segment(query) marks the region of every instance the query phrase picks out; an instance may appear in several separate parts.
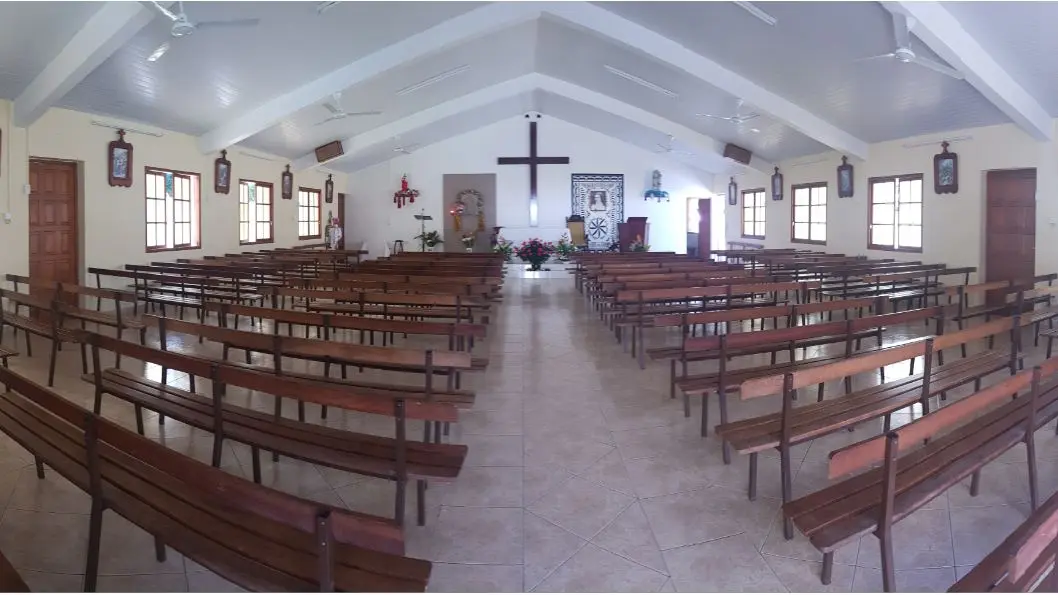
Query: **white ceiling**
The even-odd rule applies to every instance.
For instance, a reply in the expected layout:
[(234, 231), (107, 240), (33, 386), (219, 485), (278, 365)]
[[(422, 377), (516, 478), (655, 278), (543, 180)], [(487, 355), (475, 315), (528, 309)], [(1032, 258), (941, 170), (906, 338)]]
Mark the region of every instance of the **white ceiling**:
[[(1058, 4), (1041, 2), (956, 2), (939, 4), (940, 17), (912, 22), (912, 44), (917, 54), (940, 62), (947, 55), (968, 79), (955, 80), (926, 69), (889, 60), (855, 61), (893, 50), (891, 12), (922, 11), (898, 2), (758, 2), (778, 22), (771, 27), (732, 2), (342, 2), (319, 15), (316, 2), (186, 2), (187, 16), (196, 21), (259, 17), (258, 27), (201, 31), (173, 42), (171, 51), (154, 64), (145, 59), (169, 34), (170, 22), (144, 5), (139, 31), (110, 31), (117, 41), (109, 48), (95, 26), (101, 64), (63, 89), (55, 105), (132, 120), (197, 136), (200, 148), (209, 153), (232, 142), (287, 158), (301, 168), (313, 165), (312, 148), (335, 139), (343, 140), (348, 155), (328, 166), (350, 172), (393, 157), (393, 146), (431, 143), (534, 109), (652, 151), (675, 136), (675, 148), (695, 153), (691, 156), (669, 156), (706, 171), (725, 174), (732, 166), (717, 155), (724, 143), (733, 142), (754, 151), (753, 167), (768, 171), (772, 162), (818, 153), (830, 147), (864, 158), (870, 143), (920, 134), (1058, 115), (1058, 80), (1049, 72), (1058, 44), (1048, 25), (1058, 17)], [(67, 44), (107, 2), (4, 2), (0, 4), (0, 97), (33, 103), (26, 88), (44, 78), (48, 66), (71, 61)], [(322, 105), (337, 90), (347, 112), (381, 110), (382, 114), (317, 124), (330, 114)], [(740, 99), (746, 100), (741, 112), (761, 114), (743, 125), (695, 116), (699, 113), (734, 114)], [(464, 65), (467, 71), (412, 93), (397, 96), (396, 91)], [(676, 94), (673, 98), (610, 73), (604, 66), (617, 68)], [(982, 52), (961, 60), (967, 34)]]

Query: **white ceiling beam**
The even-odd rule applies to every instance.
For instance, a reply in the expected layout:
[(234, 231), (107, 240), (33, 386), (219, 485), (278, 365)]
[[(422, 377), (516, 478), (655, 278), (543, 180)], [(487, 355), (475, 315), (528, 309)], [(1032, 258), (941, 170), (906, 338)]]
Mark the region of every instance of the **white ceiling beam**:
[[(661, 117), (653, 113), (566, 81), (538, 73), (530, 73), (462, 96), (352, 137), (343, 140), (344, 155), (328, 163), (356, 157), (398, 137), (428, 126), (446, 118), (470, 111), (497, 101), (538, 90), (549, 92), (608, 112), (614, 115), (639, 123), (664, 135), (672, 135), (680, 142), (694, 149), (702, 162), (699, 166), (709, 171), (727, 171), (735, 164), (721, 157), (723, 143), (691, 129)], [(318, 166), (314, 153), (308, 153), (294, 160), (291, 167), (296, 171)], [(750, 167), (771, 174), (771, 164), (755, 158)]]
[(881, 3), (889, 10), (910, 17), (914, 22), (911, 31), (937, 55), (964, 75), (966, 81), (976, 89), (1029, 135), (1040, 141), (1047, 141), (1053, 139), (1053, 126), (1051, 117), (1038, 101), (1001, 66), (995, 60), (941, 3), (933, 1), (898, 1)]
[(89, 18), (59, 53), (30, 83), (14, 101), (14, 126), (26, 127), (33, 123), (53, 105), (154, 18), (155, 13), (138, 2), (109, 1)]
[(869, 156), (868, 143), (830, 123), (776, 93), (772, 92), (675, 42), (665, 36), (588, 2), (576, 1), (572, 2), (553, 2), (546, 5), (543, 11), (598, 35), (612, 39), (686, 72), (706, 82), (742, 99), (788, 126), (825, 145), (853, 157), (865, 159)]
[(335, 93), (372, 78), (400, 65), (431, 55), (457, 44), (539, 17), (540, 9), (534, 2), (495, 2), (453, 18), (361, 58), (295, 89), (278, 96), (208, 132), (198, 138), (198, 149), (204, 153), (211, 153), (235, 144), (276, 124), (289, 115), (310, 106)]

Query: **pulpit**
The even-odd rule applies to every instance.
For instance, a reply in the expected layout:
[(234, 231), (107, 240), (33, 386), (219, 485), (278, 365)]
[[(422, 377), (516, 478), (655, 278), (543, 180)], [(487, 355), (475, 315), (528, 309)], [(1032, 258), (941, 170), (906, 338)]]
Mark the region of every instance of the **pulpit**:
[(581, 249), (587, 247), (587, 241), (585, 233), (585, 227), (584, 218), (579, 215), (574, 215), (567, 218), (566, 222), (568, 232), (569, 230), (572, 245), (577, 249)]
[(629, 217), (626, 222), (618, 224), (619, 242), (619, 248), (621, 252), (629, 251), (629, 245), (638, 238), (645, 246), (649, 244), (647, 232), (647, 217)]

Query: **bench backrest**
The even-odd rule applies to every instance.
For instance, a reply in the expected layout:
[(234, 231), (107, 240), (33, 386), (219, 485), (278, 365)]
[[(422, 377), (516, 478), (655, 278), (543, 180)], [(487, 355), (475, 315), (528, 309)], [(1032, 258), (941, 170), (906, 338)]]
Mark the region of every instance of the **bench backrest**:
[[(706, 297), (724, 296), (733, 293), (744, 293), (750, 291), (754, 293), (769, 293), (787, 291), (806, 291), (810, 289), (817, 289), (821, 286), (819, 282), (785, 282), (778, 283), (753, 284), (749, 286), (737, 285), (721, 285), (702, 287), (674, 288), (647, 290), (624, 290), (618, 291), (615, 297), (615, 303), (626, 303), (647, 302), (671, 300), (691, 300)], [(746, 287), (752, 287), (751, 291)]]

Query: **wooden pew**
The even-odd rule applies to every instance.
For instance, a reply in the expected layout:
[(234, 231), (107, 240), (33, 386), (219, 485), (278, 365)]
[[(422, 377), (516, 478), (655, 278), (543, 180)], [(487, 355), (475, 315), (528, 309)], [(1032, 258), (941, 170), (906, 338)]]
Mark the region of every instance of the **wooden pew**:
[(480, 298), (438, 294), (411, 294), (368, 292), (345, 292), (288, 288), (262, 288), (262, 295), (270, 297), (273, 308), (282, 307), (279, 298), (301, 298), (307, 301), (303, 305), (307, 310), (363, 316), (367, 315), (387, 317), (396, 317), (412, 319), (423, 318), (453, 319), (457, 322), (474, 322), (476, 313), (484, 323), (488, 324), (491, 302)]
[[(0, 298), (7, 300), (12, 310), (6, 310), (0, 307), (0, 341), (2, 341), (4, 329), (9, 326), (15, 331), (21, 330), (25, 334), (26, 354), (32, 358), (32, 347), (30, 333), (51, 341), (48, 385), (53, 386), (57, 356), (62, 343), (74, 343), (80, 346), (83, 372), (87, 372), (86, 349), (72, 330), (64, 327), (63, 309), (54, 296), (34, 296), (0, 288)], [(24, 307), (31, 311), (31, 317), (18, 314), (18, 307)]]
[[(277, 367), (275, 374), (231, 366), (219, 366), (203, 359), (151, 348), (92, 333), (87, 338), (92, 347), (95, 365), (90, 379), (96, 387), (94, 413), (99, 414), (104, 393), (134, 404), (138, 432), (143, 435), (142, 409), (147, 409), (214, 434), (212, 458), (214, 467), (220, 466), (224, 438), (251, 446), (253, 480), (261, 482), (260, 449), (271, 451), (274, 458), (283, 455), (356, 474), (389, 479), (397, 484), (394, 521), (403, 524), (406, 485), (410, 477), (416, 480), (418, 492), (418, 524), (425, 524), (425, 479), (452, 479), (458, 476), (467, 452), (466, 446), (435, 443), (430, 441), (429, 422), (450, 423), (458, 419), (454, 405), (428, 401), (384, 400), (373, 394), (361, 394), (351, 387), (281, 376)], [(299, 401), (394, 417), (395, 439), (331, 428), (282, 418), (278, 405), (274, 416), (224, 402), (227, 387), (233, 386), (274, 396), (278, 404), (281, 397), (295, 398)], [(200, 395), (118, 369), (103, 370), (99, 364), (99, 350), (105, 350), (211, 381), (211, 395)], [(425, 430), (423, 442), (408, 441), (406, 424), (409, 419), (423, 421)]]
[[(1009, 318), (962, 331), (923, 338), (898, 346), (808, 369), (757, 377), (743, 382), (739, 388), (741, 399), (746, 400), (779, 395), (782, 400), (782, 411), (719, 425), (716, 432), (739, 453), (749, 455), (749, 499), (756, 499), (758, 455), (775, 448), (780, 456), (783, 502), (792, 500), (792, 470), (790, 454), (791, 447), (884, 416), (884, 433), (890, 428), (890, 414), (918, 402), (927, 415), (930, 410), (930, 399), (938, 396), (944, 401), (947, 392), (972, 382), (979, 391), (983, 377), (1005, 369), (1012, 375), (1017, 372), (1020, 355), (1019, 342), (1021, 325), (1017, 319)], [(1010, 334), (1012, 348), (1005, 351), (988, 350), (945, 364), (942, 350), (992, 337), (999, 334)], [(844, 381), (845, 394), (824, 401), (821, 391), (815, 403), (795, 406), (798, 390), (838, 380)], [(907, 361), (911, 364), (910, 376), (886, 383), (884, 379), (884, 367)], [(877, 371), (882, 375), (881, 384), (853, 391), (851, 377)], [(915, 358), (922, 358), (924, 368), (919, 375), (914, 372)], [(786, 523), (786, 538), (792, 537), (792, 526)]]
[(1034, 512), (1018, 528), (962, 578), (951, 587), (948, 592), (986, 593), (991, 592), (1058, 592), (1058, 572), (1055, 568), (1055, 561), (1058, 550), (1058, 494), (1054, 494)]
[(164, 562), (167, 546), (243, 588), (265, 591), (345, 590), (350, 591), (425, 591), (432, 563), (404, 557), (401, 529), (391, 521), (321, 504), (261, 486), (201, 463), (133, 433), (70, 402), (55, 393), (9, 370), (0, 369), (0, 382), (10, 388), (0, 396), (0, 429), (35, 457), (37, 476), (43, 479), (46, 465), (92, 498), (83, 588), (94, 592), (99, 569), (104, 510), (110, 510), (155, 536), (156, 558)]
[[(702, 412), (701, 435), (708, 435), (708, 394), (715, 392), (719, 401), (721, 424), (728, 424), (727, 405), (727, 393), (738, 391), (746, 380), (773, 375), (777, 372), (786, 373), (810, 369), (861, 354), (898, 346), (901, 342), (882, 345), (882, 331), (888, 326), (938, 318), (938, 334), (943, 327), (939, 306), (924, 309), (855, 318), (848, 320), (777, 329), (729, 334), (685, 340), (685, 352), (715, 352), (719, 370), (702, 374), (688, 374), (685, 360), (681, 362), (681, 375), (676, 378), (676, 386), (683, 393), (685, 412), (689, 412), (689, 397), (695, 395), (702, 396)], [(788, 361), (764, 366), (728, 369), (728, 361), (740, 353), (767, 348), (771, 350), (777, 346), (787, 346), (789, 355)], [(817, 356), (799, 360), (795, 359), (794, 345), (813, 340), (844, 344), (844, 352)], [(878, 338), (877, 347), (857, 350), (861, 336), (869, 332)], [(730, 445), (723, 440), (724, 462), (730, 463)]]
[(888, 433), (832, 452), (827, 473), (832, 479), (858, 473), (816, 492), (789, 502), (783, 506), (783, 512), (824, 556), (822, 578), (825, 585), (831, 581), (835, 549), (872, 531), (881, 541), (881, 566), (885, 591), (894, 591), (895, 583), (893, 525), (911, 514), (967, 477), (972, 477), (970, 493), (976, 496), (981, 469), (1019, 443), (1026, 443), (1031, 507), (1036, 509), (1038, 501), (1034, 433), (1037, 428), (1058, 416), (1058, 392), (1054, 377), (1058, 370), (1058, 360), (1050, 359), (1031, 370), (1026, 370)]

